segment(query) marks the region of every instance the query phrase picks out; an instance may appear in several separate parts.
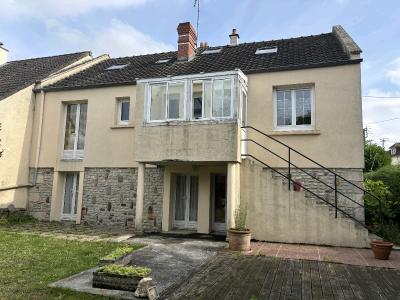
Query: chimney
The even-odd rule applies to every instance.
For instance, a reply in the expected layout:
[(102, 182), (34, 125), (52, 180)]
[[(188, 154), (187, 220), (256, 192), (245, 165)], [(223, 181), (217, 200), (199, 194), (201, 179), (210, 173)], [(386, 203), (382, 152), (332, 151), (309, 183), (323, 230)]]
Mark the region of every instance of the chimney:
[(7, 63), (8, 59), (8, 51), (5, 47), (4, 49), (3, 43), (0, 42), (0, 65)]
[(196, 53), (197, 39), (197, 34), (190, 22), (186, 22), (184, 23), (180, 23), (177, 28), (178, 34), (178, 60), (183, 60), (181, 61), (189, 60), (194, 57)]
[(236, 29), (232, 29), (232, 33), (229, 35), (230, 39), (230, 46), (237, 46), (239, 43), (239, 34), (238, 34)]

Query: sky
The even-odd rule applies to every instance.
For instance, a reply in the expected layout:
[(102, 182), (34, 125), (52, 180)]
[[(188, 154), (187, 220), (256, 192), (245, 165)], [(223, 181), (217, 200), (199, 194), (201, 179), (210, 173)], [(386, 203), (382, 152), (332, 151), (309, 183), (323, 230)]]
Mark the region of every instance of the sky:
[[(400, 0), (200, 0), (199, 41), (206, 41), (211, 45), (223, 45), (229, 42), (229, 34), (232, 28), (237, 28), (242, 42), (277, 39), (309, 35), (330, 32), (333, 25), (341, 24), (362, 49), (362, 96), (374, 96), (383, 98), (363, 97), (363, 122), (368, 128), (368, 138), (381, 145), (381, 139), (385, 137), (385, 148), (400, 140)], [(9, 59), (13, 60), (89, 50), (95, 55), (107, 53), (114, 57), (126, 56), (172, 50), (177, 49), (177, 35), (176, 28), (179, 22), (191, 21), (195, 26), (198, 12), (193, 6), (195, 0), (0, 0), (1, 17), (0, 22), (0, 40), (9, 51)]]

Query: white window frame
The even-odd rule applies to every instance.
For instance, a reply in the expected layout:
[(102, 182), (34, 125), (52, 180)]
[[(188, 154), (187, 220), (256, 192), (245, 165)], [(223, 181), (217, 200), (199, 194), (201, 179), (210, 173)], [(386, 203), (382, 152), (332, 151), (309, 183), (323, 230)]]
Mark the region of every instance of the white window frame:
[[(64, 121), (62, 137), (62, 159), (65, 160), (82, 160), (84, 157), (84, 149), (77, 149), (78, 143), (79, 134), (80, 122), (80, 112), (81, 104), (85, 104), (88, 105), (88, 102), (84, 102), (80, 101), (82, 102), (65, 102), (63, 106), (64, 110)], [(75, 105), (73, 104), (77, 105), (76, 120), (75, 119), (76, 128), (77, 128), (75, 137), (74, 142), (74, 149), (70, 150), (65, 150), (65, 134), (67, 115), (67, 106), (70, 105)], [(87, 121), (87, 115), (86, 117), (86, 123)], [(86, 135), (85, 138), (86, 140)]]
[[(120, 97), (122, 98), (117, 98), (117, 124), (120, 125), (129, 125), (131, 121), (131, 102), (129, 97)], [(122, 120), (122, 103), (129, 103), (129, 116), (128, 120)]]
[[(315, 128), (315, 90), (313, 86), (302, 86), (300, 87), (281, 87), (283, 88), (278, 87), (274, 88), (273, 95), (274, 130), (279, 131), (294, 131), (299, 130), (297, 131), (314, 130)], [(296, 104), (295, 91), (300, 90), (306, 90), (304, 89), (310, 90), (311, 112), (311, 125), (294, 125), (296, 122)], [(280, 125), (278, 127), (277, 120), (277, 91), (290, 91), (291, 93), (292, 101), (291, 106), (292, 104), (292, 125)]]
[[(201, 120), (205, 120), (205, 103), (204, 99), (205, 91), (205, 80), (203, 79), (193, 79), (195, 80), (190, 80), (190, 100), (191, 98), (190, 107), (190, 120), (195, 121)], [(200, 118), (194, 118), (194, 107), (193, 88), (193, 84), (196, 82), (201, 82), (202, 86), (202, 114)], [(212, 85), (212, 80), (211, 82), (211, 87)]]

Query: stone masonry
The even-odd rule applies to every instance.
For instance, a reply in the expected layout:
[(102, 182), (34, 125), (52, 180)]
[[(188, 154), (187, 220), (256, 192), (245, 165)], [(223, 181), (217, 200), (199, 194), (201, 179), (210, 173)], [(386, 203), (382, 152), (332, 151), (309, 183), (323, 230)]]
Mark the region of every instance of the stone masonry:
[[(86, 213), (82, 213), (82, 223), (122, 227), (126, 229), (133, 229), (135, 221), (136, 198), (137, 186), (137, 168), (86, 168), (85, 171), (83, 193), (83, 202), (82, 207), (86, 209)], [(162, 198), (163, 184), (162, 169), (154, 168), (147, 168), (145, 175), (145, 190), (143, 220), (143, 227), (145, 232), (161, 231)]]
[[(359, 204), (364, 205), (363, 195), (363, 191), (351, 185), (344, 180), (337, 178), (337, 188), (340, 193), (338, 193), (338, 207), (351, 215), (363, 223), (365, 219), (363, 208), (340, 194), (341, 193), (347, 196)], [(333, 204), (335, 203), (335, 191), (298, 169), (292, 169), (291, 172), (293, 180), (299, 181), (304, 183), (304, 187), (309, 189), (316, 194)], [(362, 188), (363, 186), (363, 169), (352, 169), (336, 168), (331, 170), (340, 175), (354, 184)], [(334, 188), (334, 175), (326, 170), (319, 168), (308, 168), (304, 170)], [(306, 191), (306, 197), (315, 199), (323, 204), (323, 201)], [(279, 169), (280, 173), (287, 174), (288, 170), (287, 169)], [(274, 176), (281, 177), (278, 173), (273, 172)], [(287, 185), (287, 180), (285, 179), (286, 183)]]
[[(28, 212), (33, 216), (38, 219), (42, 220), (49, 221), (50, 217), (50, 210), (52, 193), (53, 179), (54, 172), (53, 168), (38, 168), (37, 173), (36, 185), (33, 187), (28, 189)], [(33, 178), (34, 173), (36, 169), (30, 168), (30, 178)]]

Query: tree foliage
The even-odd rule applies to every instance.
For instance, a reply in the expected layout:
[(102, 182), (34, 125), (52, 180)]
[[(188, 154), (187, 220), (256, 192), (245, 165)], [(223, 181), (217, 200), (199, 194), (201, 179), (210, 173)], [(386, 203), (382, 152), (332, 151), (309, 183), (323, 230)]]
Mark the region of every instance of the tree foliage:
[(391, 161), (391, 158), (389, 153), (383, 148), (373, 143), (369, 142), (367, 142), (364, 147), (365, 169), (366, 173), (367, 172), (378, 170), (378, 169), (387, 165), (390, 165)]

